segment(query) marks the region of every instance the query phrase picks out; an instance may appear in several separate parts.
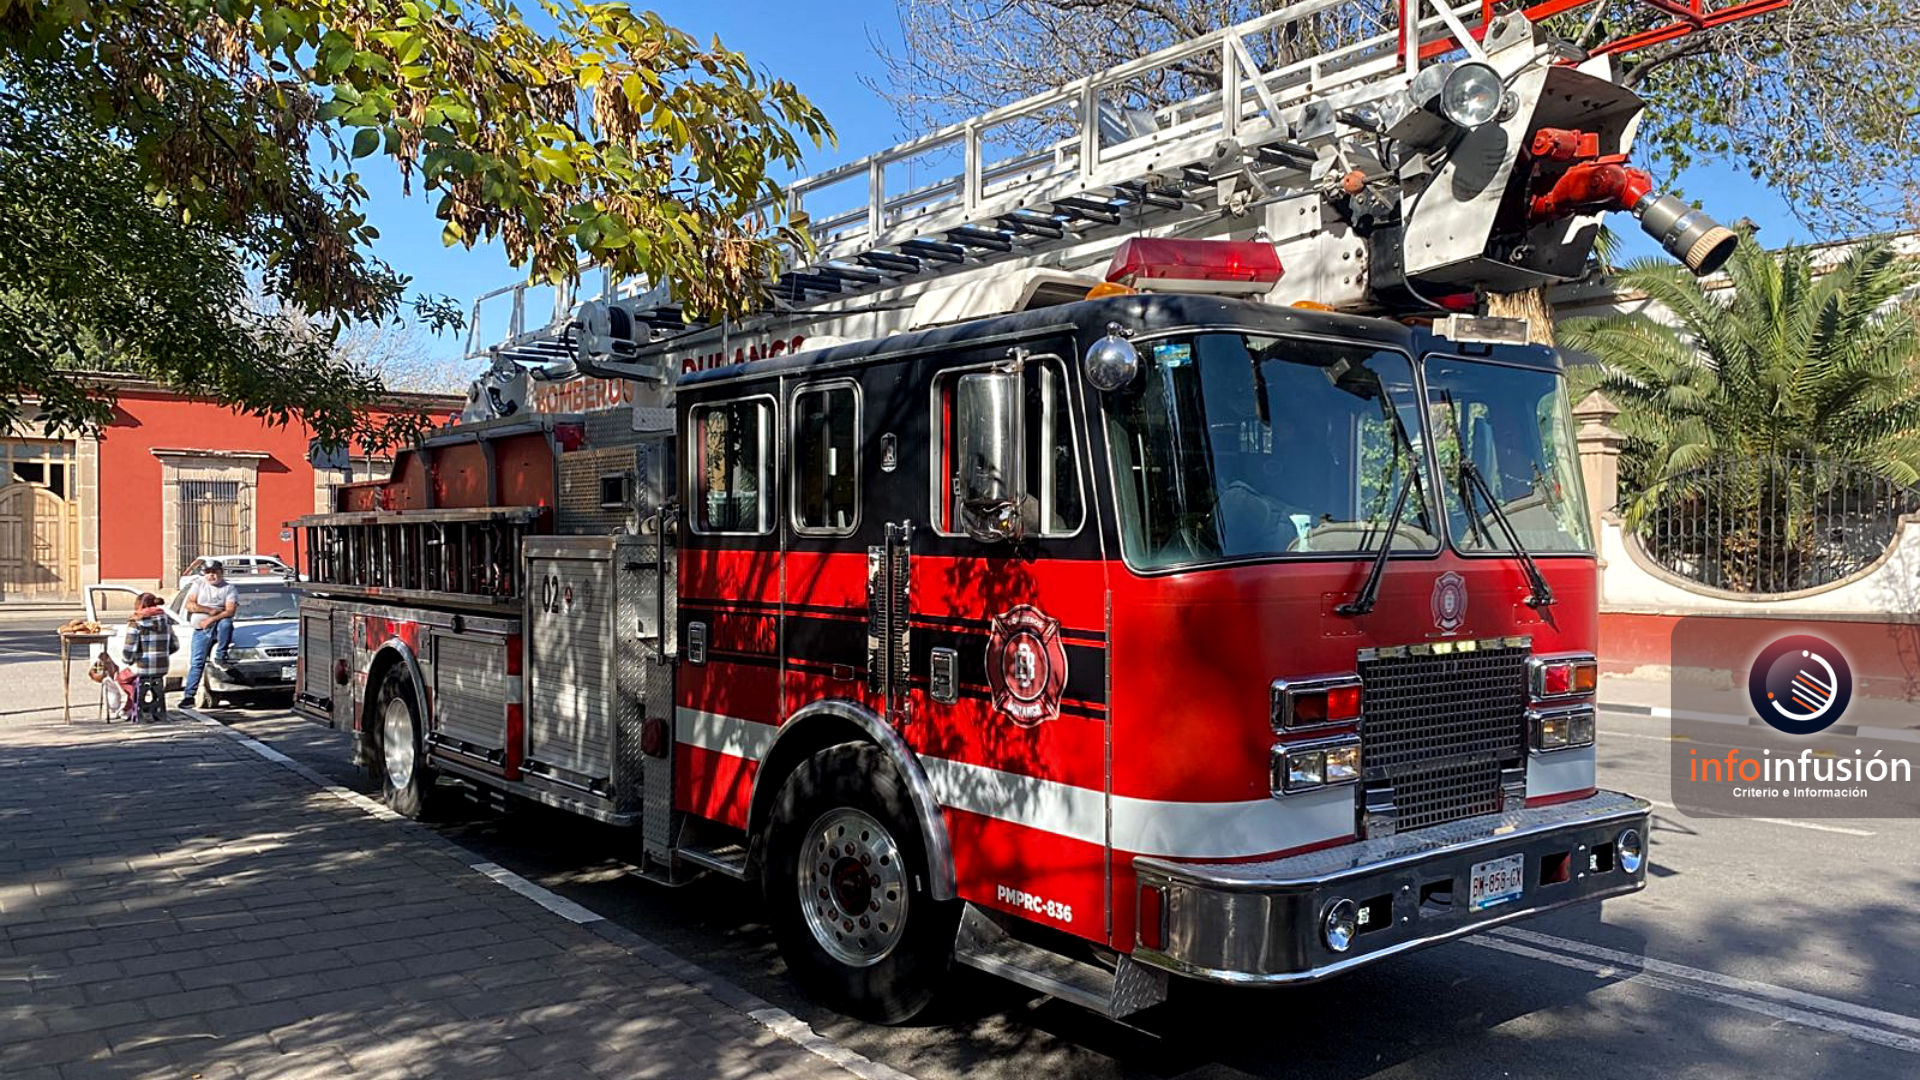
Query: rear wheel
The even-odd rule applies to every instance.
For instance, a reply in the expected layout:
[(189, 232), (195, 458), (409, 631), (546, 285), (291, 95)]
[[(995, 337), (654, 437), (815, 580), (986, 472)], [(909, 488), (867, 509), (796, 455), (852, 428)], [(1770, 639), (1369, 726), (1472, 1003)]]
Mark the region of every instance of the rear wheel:
[(845, 744), (818, 752), (788, 777), (775, 800), (762, 881), (771, 921), (784, 958), (796, 979), (809, 994), (840, 1011), (869, 1020), (895, 1024), (911, 1018), (932, 1002), (949, 967), (959, 909), (958, 901), (934, 901), (927, 892), (926, 855), (912, 804), (896, 771), (878, 748), (865, 744)]
[(380, 764), (384, 801), (397, 812), (417, 820), (426, 818), (431, 808), (435, 778), (425, 759), (424, 730), (411, 679), (402, 668), (393, 668), (387, 675), (376, 698), (374, 719), (379, 732)]

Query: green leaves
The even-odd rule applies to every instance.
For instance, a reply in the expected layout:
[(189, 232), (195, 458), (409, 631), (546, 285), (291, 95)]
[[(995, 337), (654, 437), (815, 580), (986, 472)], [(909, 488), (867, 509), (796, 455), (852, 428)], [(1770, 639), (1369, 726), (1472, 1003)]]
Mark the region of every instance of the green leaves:
[(1559, 328), (1562, 343), (1599, 357), (1602, 367), (1579, 376), (1584, 389), (1600, 388), (1622, 411), (1616, 423), (1629, 440), (1624, 469), (1629, 486), (1644, 488), (1639, 505), (1675, 474), (1708, 461), (1795, 455), (1850, 462), (1892, 479), (1920, 476), (1920, 331), (1904, 294), (1920, 281), (1920, 268), (1882, 239), (1843, 252), (1833, 248), (1769, 253), (1747, 239), (1728, 266), (1729, 288), (1713, 288), (1669, 265), (1651, 261), (1632, 264), (1617, 280), (1622, 287), (1643, 292), (1671, 314), (1673, 324), (1641, 314), (1570, 320)]
[[(307, 353), (280, 379), (248, 366), (269, 336), (233, 316), (250, 272), (272, 302), (309, 313), (319, 322), (394, 319), (408, 285), (367, 250), (377, 235), (362, 215), (361, 162), (380, 158), (434, 195), (446, 244), (498, 241), (532, 279), (566, 280), (585, 262), (670, 283), (690, 313), (719, 318), (753, 305), (780, 245), (804, 239), (788, 227), (772, 170), (797, 166), (803, 145), (832, 137), (824, 117), (789, 83), (767, 80), (717, 41), (705, 45), (622, 3), (540, 0), (541, 29), (527, 24), (514, 0), (118, 0), (30, 6), (0, 2), (0, 91), (33, 95), (32, 109), (15, 109), (22, 139), (0, 142), (0, 153), (64, 176), (73, 166), (45, 164), (37, 153), (106, 155), (115, 168), (95, 174), (101, 200), (76, 206), (73, 236), (17, 249), (10, 337), (81, 365), (114, 361), (188, 389), (211, 379), (223, 399), (339, 431), (379, 387), (332, 376)], [(88, 281), (116, 289), (115, 315), (146, 328), (198, 326), (191, 342), (110, 332), (63, 315), (67, 296), (86, 296)], [(169, 239), (136, 245), (98, 241), (128, 215), (112, 195), (128, 195)], [(29, 388), (73, 417), (100, 415), (60, 386), (30, 380), (0, 383), (0, 415)], [(25, 212), (26, 185), (0, 187), (0, 212)], [(234, 378), (210, 375), (205, 356), (227, 356)]]

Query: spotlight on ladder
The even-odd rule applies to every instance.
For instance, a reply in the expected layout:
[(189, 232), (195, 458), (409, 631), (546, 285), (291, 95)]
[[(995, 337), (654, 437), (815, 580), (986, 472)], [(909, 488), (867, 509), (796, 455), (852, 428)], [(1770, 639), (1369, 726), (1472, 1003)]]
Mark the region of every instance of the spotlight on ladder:
[(1464, 61), (1425, 67), (1412, 79), (1398, 105), (1402, 112), (1387, 126), (1387, 136), (1414, 148), (1431, 149), (1450, 143), (1456, 136), (1511, 114), (1518, 102), (1514, 95), (1506, 90), (1499, 75), (1491, 65), (1480, 61)]

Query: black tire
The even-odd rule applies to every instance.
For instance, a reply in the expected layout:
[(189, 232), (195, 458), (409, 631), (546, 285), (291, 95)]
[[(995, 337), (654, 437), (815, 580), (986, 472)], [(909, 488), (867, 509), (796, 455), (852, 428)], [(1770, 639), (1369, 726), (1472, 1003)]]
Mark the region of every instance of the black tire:
[[(948, 974), (960, 909), (958, 900), (936, 901), (927, 893), (926, 856), (918, 822), (905, 786), (884, 753), (868, 743), (847, 743), (819, 751), (790, 775), (776, 795), (765, 843), (761, 882), (776, 940), (793, 977), (810, 996), (847, 1015), (888, 1024), (906, 1022), (932, 1003)], [(844, 828), (835, 852), (828, 851), (826, 837), (832, 828)], [(808, 861), (803, 895), (802, 857)], [(879, 830), (860, 827), (867, 821), (879, 824)]]
[[(427, 764), (424, 740), (424, 726), (411, 679), (405, 669), (396, 666), (388, 672), (376, 696), (371, 725), (377, 734), (374, 770), (380, 779), (384, 801), (393, 810), (413, 820), (428, 820), (433, 809), (436, 777)], [(389, 739), (395, 740), (390, 754)]]

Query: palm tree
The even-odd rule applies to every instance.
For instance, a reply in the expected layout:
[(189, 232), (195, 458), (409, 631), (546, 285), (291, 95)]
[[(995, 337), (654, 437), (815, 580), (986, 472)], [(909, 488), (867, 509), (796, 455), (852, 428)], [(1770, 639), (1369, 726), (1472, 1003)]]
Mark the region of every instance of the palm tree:
[(1620, 410), (1615, 426), (1626, 439), (1621, 475), (1631, 495), (1621, 506), (1629, 526), (1641, 526), (1658, 511), (1686, 520), (1708, 502), (1716, 508), (1711, 533), (1688, 539), (1689, 557), (1711, 562), (1727, 588), (1751, 587), (1756, 567), (1812, 565), (1824, 541), (1812, 535), (1817, 506), (1832, 505), (1835, 491), (1860, 490), (1866, 477), (1880, 478), (1879, 490), (1910, 488), (1920, 481), (1920, 334), (1913, 301), (1920, 265), (1883, 239), (1861, 243), (1825, 274), (1816, 274), (1815, 256), (1802, 248), (1770, 254), (1747, 238), (1728, 265), (1732, 288), (1709, 293), (1698, 279), (1666, 262), (1635, 261), (1617, 277), (1620, 286), (1643, 293), (1670, 315), (1670, 323), (1642, 313), (1570, 320), (1559, 328), (1561, 344), (1597, 357), (1598, 365), (1575, 371), (1577, 390), (1600, 389)]
[(1561, 344), (1597, 357), (1600, 366), (1576, 373), (1581, 390), (1599, 389), (1621, 409), (1616, 425), (1629, 442), (1625, 464), (1631, 478), (1648, 487), (1710, 462), (1767, 457), (1804, 457), (1853, 463), (1902, 486), (1920, 482), (1920, 335), (1910, 294), (1920, 280), (1920, 265), (1884, 239), (1862, 243), (1826, 274), (1816, 276), (1814, 257), (1803, 248), (1771, 253), (1745, 239), (1728, 266), (1732, 289), (1710, 294), (1698, 279), (1666, 261), (1637, 260), (1615, 279), (1624, 289), (1641, 292), (1672, 314), (1672, 324), (1641, 313), (1569, 320), (1559, 328)]

